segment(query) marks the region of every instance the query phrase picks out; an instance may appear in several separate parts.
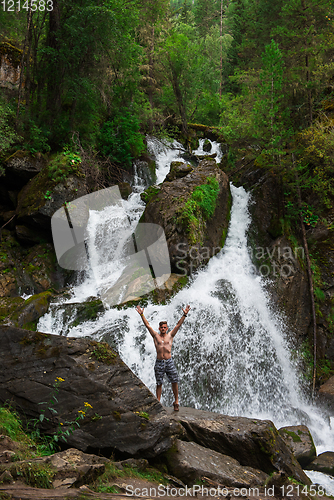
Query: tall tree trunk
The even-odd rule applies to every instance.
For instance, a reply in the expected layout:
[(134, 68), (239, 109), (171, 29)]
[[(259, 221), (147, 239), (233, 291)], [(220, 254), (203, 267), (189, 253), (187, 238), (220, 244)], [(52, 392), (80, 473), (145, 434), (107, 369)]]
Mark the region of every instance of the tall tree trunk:
[(176, 72), (174, 68), (173, 67), (171, 60), (170, 63), (170, 67), (172, 75), (172, 82), (174, 93), (176, 98), (179, 111), (181, 119), (182, 127), (182, 132), (187, 136), (188, 134), (187, 117), (185, 105), (181, 90), (179, 84), (179, 80)]
[(31, 7), (27, 12), (27, 28), (26, 32), (24, 45), (22, 53), (21, 61), (20, 66), (20, 75), (18, 95), (18, 100), (16, 116), (16, 122), (18, 122), (18, 117), (22, 98), (23, 88), (23, 76), (26, 63), (29, 66), (29, 58), (27, 61), (26, 54), (26, 49), (28, 54), (30, 53), (31, 35), (32, 13)]
[(219, 92), (220, 98), (222, 95), (222, 60), (223, 62), (222, 55), (222, 45), (223, 25), (223, 0), (221, 0), (220, 9), (220, 87)]
[[(312, 125), (313, 119), (312, 100), (311, 89), (309, 88), (307, 90), (308, 100), (309, 120), (309, 125)], [(309, 58), (307, 53), (305, 57), (306, 73), (306, 77), (307, 87), (309, 87), (310, 78), (309, 62)], [(307, 46), (306, 49), (307, 51)]]
[[(309, 125), (312, 125), (313, 119), (312, 98), (311, 89), (309, 88), (310, 76), (310, 68), (308, 50), (308, 44), (306, 40), (305, 41), (305, 57), (306, 79), (307, 91), (308, 103)], [(307, 10), (306, 9), (305, 0), (302, 0), (301, 3), (303, 11)]]
[[(155, 38), (155, 28), (153, 25), (152, 30), (152, 36), (151, 47), (149, 57), (149, 74), (150, 82), (152, 82), (153, 82), (154, 76), (154, 58)], [(153, 85), (150, 83), (149, 88), (148, 95), (151, 108), (152, 110), (153, 108)]]
[[(54, 112), (49, 114), (51, 118), (53, 114), (57, 114), (60, 108), (61, 102), (61, 87), (60, 83), (61, 75), (61, 70), (59, 64), (55, 66), (53, 71), (49, 70), (48, 75), (49, 73), (47, 84), (47, 109)], [(58, 0), (53, 0), (53, 9), (49, 15), (49, 30), (47, 42), (48, 47), (53, 48), (57, 53), (59, 50), (59, 43), (57, 37), (57, 32), (60, 28), (60, 13), (59, 4)]]

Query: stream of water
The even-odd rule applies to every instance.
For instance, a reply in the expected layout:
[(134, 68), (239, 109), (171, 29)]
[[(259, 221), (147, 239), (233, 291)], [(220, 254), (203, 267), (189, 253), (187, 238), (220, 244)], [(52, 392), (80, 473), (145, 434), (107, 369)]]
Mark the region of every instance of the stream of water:
[[(242, 188), (231, 187), (233, 202), (229, 230), (224, 249), (209, 261), (208, 265), (194, 276), (188, 286), (182, 290), (166, 305), (149, 304), (145, 310), (145, 316), (156, 330), (160, 320), (167, 320), (169, 327), (173, 327), (180, 317), (184, 306), (190, 303), (191, 309), (185, 322), (175, 338), (173, 346), (173, 356), (180, 375), (180, 405), (227, 414), (274, 420), (275, 426), (306, 424), (310, 429), (319, 453), (328, 450), (334, 450), (334, 438), (329, 419), (307, 401), (300, 386), (298, 372), (291, 359), (285, 336), (284, 322), (272, 309), (266, 292), (264, 279), (254, 270), (247, 245), (247, 231), (251, 221), (248, 209), (250, 195)], [(155, 394), (155, 382), (153, 370), (155, 358), (155, 349), (152, 340), (135, 309), (106, 309), (97, 320), (85, 323), (69, 329), (67, 325), (68, 319), (57, 304), (40, 321), (38, 327), (40, 331), (77, 336), (90, 336), (98, 340), (105, 340), (116, 346), (122, 358), (150, 389)], [(98, 295), (99, 288), (115, 277), (118, 271), (103, 264), (104, 258), (117, 229), (117, 218), (126, 216), (131, 222), (131, 233), (145, 207), (139, 196), (144, 187), (137, 171), (134, 192), (124, 204), (122, 215), (107, 207), (101, 212), (91, 213), (89, 224), (91, 237), (89, 253), (95, 273), (87, 273), (83, 281), (73, 288), (71, 298), (65, 302), (80, 303), (93, 295)], [(148, 146), (157, 161), (157, 183), (161, 182), (169, 170), (170, 162), (181, 158), (184, 149), (178, 143), (168, 146), (151, 137), (148, 141)], [(162, 404), (171, 405), (172, 394), (168, 383), (163, 388)], [(195, 154), (204, 154), (202, 141)], [(219, 146), (213, 143), (213, 151), (219, 153)]]

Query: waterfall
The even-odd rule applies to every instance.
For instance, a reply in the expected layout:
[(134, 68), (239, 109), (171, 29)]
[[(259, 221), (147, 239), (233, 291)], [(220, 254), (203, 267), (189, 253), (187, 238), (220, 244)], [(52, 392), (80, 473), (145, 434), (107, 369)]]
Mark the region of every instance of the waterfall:
[(209, 152), (204, 151), (203, 147), (205, 142), (205, 139), (199, 139), (199, 147), (195, 150), (192, 151), (193, 154), (199, 157), (204, 156), (217, 154), (215, 158), (217, 163), (220, 163), (222, 158), (222, 152), (220, 146), (220, 144), (208, 139), (211, 145), (211, 148)]
[[(319, 452), (334, 448), (334, 440), (328, 419), (316, 408), (307, 402), (300, 387), (296, 368), (291, 360), (282, 319), (271, 309), (269, 298), (265, 290), (265, 279), (254, 270), (247, 245), (247, 231), (251, 221), (248, 209), (250, 195), (242, 188), (231, 187), (233, 200), (230, 225), (225, 245), (221, 252), (212, 258), (207, 266), (193, 277), (187, 287), (183, 289), (166, 305), (147, 304), (145, 316), (156, 331), (160, 320), (166, 320), (171, 329), (182, 315), (182, 307), (190, 303), (191, 309), (183, 325), (175, 337), (173, 345), (173, 356), (180, 375), (180, 405), (227, 414), (273, 420), (276, 426), (304, 424), (309, 427)], [(50, 312), (40, 319), (38, 330), (74, 336), (90, 336), (96, 340), (106, 341), (116, 347), (122, 358), (150, 389), (155, 394), (155, 382), (153, 368), (156, 355), (153, 341), (134, 308), (121, 310), (107, 309), (94, 321), (88, 321), (68, 330), (62, 305), (83, 301), (97, 292), (96, 280), (103, 286), (115, 278), (118, 270), (103, 265), (105, 254), (110, 252), (110, 241), (114, 239), (118, 218), (125, 216), (131, 218), (131, 231), (135, 226), (144, 207), (137, 191), (124, 204), (122, 213), (116, 213), (107, 206), (104, 211), (90, 214), (91, 243), (89, 252), (96, 277), (88, 273), (82, 283), (72, 289), (72, 297), (61, 304), (51, 305)], [(168, 171), (170, 162), (181, 157), (183, 147), (175, 142), (172, 148), (150, 137), (148, 146), (155, 154), (158, 166), (157, 177), (159, 182)], [(172, 393), (168, 383), (163, 386), (162, 404), (171, 405)], [(121, 244), (113, 252), (120, 252)]]

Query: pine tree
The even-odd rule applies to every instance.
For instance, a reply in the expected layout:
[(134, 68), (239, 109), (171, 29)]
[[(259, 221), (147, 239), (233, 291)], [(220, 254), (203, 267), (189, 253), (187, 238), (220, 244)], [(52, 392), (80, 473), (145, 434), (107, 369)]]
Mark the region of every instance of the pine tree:
[(271, 155), (273, 163), (277, 157), (279, 157), (282, 151), (283, 142), (287, 137), (288, 131), (287, 120), (287, 116), (283, 109), (283, 96), (283, 71), (284, 67), (282, 54), (277, 43), (271, 39), (271, 43), (266, 46), (262, 58), (262, 67), (260, 75), (260, 82), (258, 94), (258, 99), (254, 107), (255, 122), (256, 128), (256, 136), (262, 143), (266, 152)]
[(333, 50), (332, 23), (333, 4), (331, 0), (285, 0), (280, 17), (279, 24), (275, 31), (282, 47), (287, 69), (287, 81), (295, 116), (295, 123), (312, 124), (314, 111), (314, 100), (327, 85), (334, 69), (331, 54)]

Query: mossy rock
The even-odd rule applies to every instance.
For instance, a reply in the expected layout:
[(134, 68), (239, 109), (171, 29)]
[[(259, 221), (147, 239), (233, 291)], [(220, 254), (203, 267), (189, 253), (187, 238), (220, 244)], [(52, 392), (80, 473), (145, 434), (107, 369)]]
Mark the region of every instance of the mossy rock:
[(166, 303), (183, 288), (187, 285), (189, 280), (188, 276), (179, 275), (174, 273), (173, 272), (164, 284), (163, 287), (153, 290), (147, 294), (122, 304), (116, 305), (117, 309), (124, 309), (133, 308), (139, 305), (145, 308), (149, 302), (156, 304), (164, 304)]
[(92, 299), (81, 304), (76, 304), (76, 315), (74, 320), (71, 324), (71, 327), (74, 327), (78, 325), (87, 321), (91, 321), (96, 320), (99, 314), (104, 312), (104, 306), (100, 299)]
[(22, 49), (17, 48), (10, 40), (8, 41), (4, 41), (0, 42), (0, 54), (6, 56), (13, 65), (13, 66), (17, 67), (20, 65), (22, 57)]
[(21, 307), (25, 301), (23, 298), (19, 297), (1, 297), (0, 300), (0, 324), (5, 324), (9, 321), (10, 317), (14, 314), (17, 309)]
[(29, 215), (44, 206), (47, 202), (46, 193), (52, 191), (57, 182), (50, 180), (47, 167), (46, 167), (26, 185), (19, 194), (18, 201), (17, 213), (19, 218)]
[(142, 201), (147, 204), (159, 193), (160, 189), (160, 187), (155, 185), (153, 186), (151, 186), (144, 191), (140, 196)]
[(34, 295), (22, 303), (10, 317), (11, 323), (18, 327), (23, 328), (30, 330), (36, 330), (38, 320), (42, 316), (48, 311), (49, 304), (54, 294), (50, 291), (46, 291), (39, 294)]
[(170, 182), (176, 179), (182, 178), (186, 176), (195, 169), (192, 165), (191, 165), (181, 161), (175, 161), (171, 163), (171, 165), (170, 170), (166, 177), (165, 181)]
[(23, 187), (18, 196), (18, 204), (17, 208), (18, 222), (29, 225), (27, 226), (42, 228), (50, 230), (50, 221), (53, 214), (66, 203), (68, 203), (86, 194), (87, 193), (85, 183), (79, 165), (68, 166), (68, 157), (54, 158), (34, 177)]

